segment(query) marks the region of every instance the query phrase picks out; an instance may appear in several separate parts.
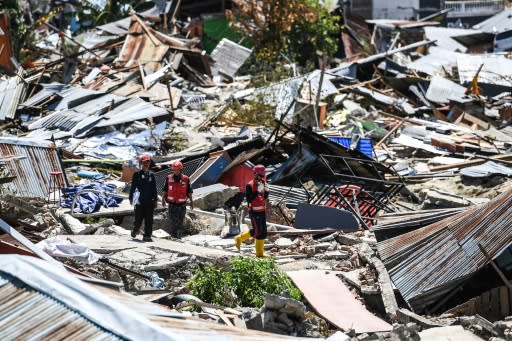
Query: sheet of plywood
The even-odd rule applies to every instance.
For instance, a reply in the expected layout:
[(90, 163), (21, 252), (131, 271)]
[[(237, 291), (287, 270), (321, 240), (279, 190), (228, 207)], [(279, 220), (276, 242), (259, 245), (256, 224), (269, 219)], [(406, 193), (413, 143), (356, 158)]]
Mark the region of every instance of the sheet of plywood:
[(365, 306), (354, 297), (350, 291), (344, 284), (335, 274), (320, 270), (301, 270), (286, 272), (290, 277), (298, 288), (302, 291), (305, 297), (319, 315), (328, 320), (329, 322), (345, 331), (351, 328), (358, 333), (369, 332), (388, 331), (392, 330), (392, 326), (380, 318), (368, 311)]

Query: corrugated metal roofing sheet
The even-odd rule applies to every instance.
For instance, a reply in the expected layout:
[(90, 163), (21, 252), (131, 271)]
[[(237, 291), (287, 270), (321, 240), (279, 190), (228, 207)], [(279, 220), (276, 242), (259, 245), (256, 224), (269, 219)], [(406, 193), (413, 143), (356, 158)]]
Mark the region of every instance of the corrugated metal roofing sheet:
[[(99, 26), (97, 26), (97, 29), (113, 34), (121, 36), (126, 35), (131, 23), (131, 18), (129, 17), (114, 22)], [(156, 6), (139, 14), (142, 16), (159, 17), (159, 11)]]
[[(5, 166), (11, 174), (17, 177), (10, 183), (3, 185), (5, 191), (14, 193), (17, 197), (26, 198), (40, 198), (47, 199), (49, 192), (50, 173), (53, 171), (58, 171), (64, 174), (60, 159), (56, 149), (50, 141), (44, 141), (35, 139), (23, 138), (12, 138), (0, 137), (0, 156), (5, 162)], [(58, 183), (62, 186), (67, 183), (66, 177), (62, 175), (58, 177)]]
[(479, 248), (479, 243), (493, 259), (498, 256), (512, 243), (512, 187), (511, 187), (489, 203), (466, 210), (454, 216), (406, 234), (378, 243), (378, 250), (381, 258), (387, 267), (393, 282), (409, 305), (417, 312), (422, 312), (478, 270), (489, 262)]
[(215, 48), (209, 56), (216, 62), (212, 66), (212, 74), (218, 74), (220, 70), (221, 72), (229, 76), (233, 77), (238, 70), (248, 58), (252, 52), (252, 50), (240, 45), (233, 42), (225, 38), (223, 38), (220, 42)]
[(15, 117), (17, 107), (20, 101), (24, 100), (26, 93), (27, 89), (27, 85), (18, 77), (12, 77), (6, 80), (0, 80), (0, 120), (11, 119)]
[(157, 71), (161, 66), (160, 64), (164, 56), (169, 49), (169, 46), (158, 39), (151, 28), (142, 26), (140, 22), (133, 20), (130, 26), (129, 33), (126, 37), (125, 41), (117, 59), (118, 62), (124, 65), (124, 67), (131, 67), (139, 64), (143, 65), (146, 71)]
[(496, 84), (511, 87), (512, 69), (512, 61), (504, 56), (500, 55), (489, 54), (487, 55), (459, 55), (457, 59), (457, 64), (460, 83), (465, 84), (470, 83), (482, 63), (483, 66), (478, 76), (478, 83)]
[(124, 340), (85, 319), (76, 312), (58, 301), (31, 288), (25, 284), (0, 271), (0, 317), (0, 339), (5, 341), (10, 340), (39, 340), (43, 339), (54, 340)]
[(145, 301), (137, 297), (103, 287), (84, 283), (65, 271), (34, 257), (14, 255), (3, 255), (0, 259), (0, 340), (39, 340), (43, 339), (56, 340), (143, 340), (165, 341), (182, 340), (192, 341), (227, 340), (255, 341), (310, 340), (309, 338), (292, 337), (251, 330), (237, 328), (187, 317), (160, 305)]
[[(304, 81), (305, 76), (301, 76), (281, 81), (283, 82), (274, 83), (267, 87), (257, 89), (251, 94), (250, 99), (257, 99), (262, 97), (265, 103), (276, 107), (275, 116), (278, 120), (283, 115), (293, 102), (296, 97), (298, 97), (299, 91)], [(287, 115), (284, 120), (285, 123), (291, 123), (292, 115)], [(288, 113), (294, 113), (294, 105)]]
[(170, 115), (170, 113), (167, 109), (153, 105), (137, 97), (133, 97), (115, 108), (111, 111), (102, 116), (102, 121), (95, 126), (100, 127), (111, 126), (124, 123), (132, 122), (138, 120)]
[(52, 96), (58, 96), (60, 99), (57, 105), (52, 109), (59, 110), (68, 108), (68, 103), (72, 103), (77, 99), (83, 98), (87, 96), (101, 96), (102, 93), (93, 90), (89, 90), (79, 87), (75, 87), (58, 83), (53, 83), (51, 84), (40, 84), (42, 89), (21, 104), (27, 106), (39, 106), (47, 103)]
[(435, 76), (431, 78), (429, 86), (427, 92), (425, 96), (428, 100), (438, 103), (444, 104), (445, 103), (449, 103), (450, 99), (454, 99), (458, 100), (465, 95), (466, 88), (446, 78), (439, 76)]
[(429, 47), (429, 54), (418, 59), (407, 65), (408, 69), (418, 71), (432, 76), (437, 75), (442, 75), (446, 73), (451, 75), (452, 71), (451, 69), (457, 64), (457, 58), (460, 54), (442, 48), (434, 47)]
[(481, 165), (474, 166), (460, 169), (460, 174), (464, 176), (476, 178), (488, 177), (497, 174), (508, 176), (512, 176), (512, 168), (502, 165), (492, 161), (488, 161)]
[(436, 45), (444, 49), (452, 51), (457, 51), (463, 53), (465, 53), (467, 49), (465, 46), (459, 43), (451, 37), (462, 35), (465, 35), (475, 33), (475, 31), (473, 30), (455, 28), (437, 27), (428, 27), (427, 25), (424, 29), (426, 39), (434, 41)]
[(484, 32), (493, 33), (497, 33), (505, 31), (512, 29), (512, 8), (507, 8), (495, 15), (473, 26), (473, 28), (478, 29)]

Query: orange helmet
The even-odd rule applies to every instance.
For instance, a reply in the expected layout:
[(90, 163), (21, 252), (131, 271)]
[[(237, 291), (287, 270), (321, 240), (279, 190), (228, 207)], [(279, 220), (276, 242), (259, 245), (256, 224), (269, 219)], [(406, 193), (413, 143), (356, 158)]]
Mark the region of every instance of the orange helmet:
[(140, 156), (139, 160), (140, 162), (149, 161), (151, 160), (151, 158), (148, 154), (144, 154)]
[(171, 169), (174, 170), (182, 170), (183, 168), (183, 163), (180, 161), (174, 161), (171, 166)]
[(254, 165), (253, 172), (256, 174), (260, 175), (261, 177), (265, 177), (266, 173), (266, 169), (264, 165), (259, 164), (255, 166)]

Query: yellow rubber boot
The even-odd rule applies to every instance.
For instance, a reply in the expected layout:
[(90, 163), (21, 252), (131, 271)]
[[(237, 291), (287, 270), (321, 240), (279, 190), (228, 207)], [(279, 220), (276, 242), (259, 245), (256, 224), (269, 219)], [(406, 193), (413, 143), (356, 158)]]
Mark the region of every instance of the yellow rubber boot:
[(246, 240), (250, 238), (250, 232), (248, 231), (246, 231), (241, 233), (235, 237), (235, 245), (238, 250), (240, 250), (241, 243)]
[(256, 239), (255, 243), (256, 253), (256, 257), (264, 257), (264, 239)]

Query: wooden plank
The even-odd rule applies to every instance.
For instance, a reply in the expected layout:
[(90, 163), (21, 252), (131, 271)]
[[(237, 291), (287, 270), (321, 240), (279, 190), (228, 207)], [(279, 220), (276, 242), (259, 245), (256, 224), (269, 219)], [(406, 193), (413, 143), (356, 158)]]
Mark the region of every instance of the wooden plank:
[(510, 314), (510, 306), (509, 301), (510, 303), (509, 291), (507, 287), (503, 286), (499, 288), (500, 306), (500, 311), (503, 317), (511, 315)]
[(222, 320), (226, 325), (234, 327), (233, 323), (229, 320), (229, 318), (225, 315), (223, 311), (219, 309), (216, 309), (215, 312)]

